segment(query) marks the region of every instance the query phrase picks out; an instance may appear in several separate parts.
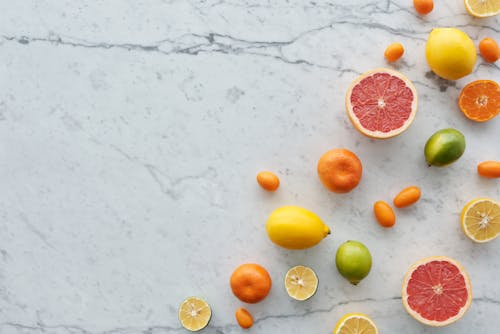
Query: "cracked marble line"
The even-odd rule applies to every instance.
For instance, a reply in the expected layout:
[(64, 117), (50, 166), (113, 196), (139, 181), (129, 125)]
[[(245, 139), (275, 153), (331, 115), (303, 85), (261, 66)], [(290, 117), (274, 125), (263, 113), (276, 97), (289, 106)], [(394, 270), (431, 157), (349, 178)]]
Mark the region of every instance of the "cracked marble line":
[[(26, 333), (26, 330), (34, 332), (37, 331), (46, 332), (50, 330), (64, 330), (64, 333), (77, 334), (153, 334), (168, 333), (184, 331), (183, 327), (163, 326), (149, 326), (144, 328), (136, 327), (120, 327), (98, 332), (92, 332), (80, 326), (72, 325), (47, 325), (40, 322), (34, 325), (29, 325), (12, 322), (4, 322), (0, 324), (0, 328), (7, 328), (11, 327), (21, 329)], [(306, 317), (312, 314), (330, 313), (337, 307), (347, 305), (351, 303), (380, 303), (398, 301), (402, 298), (398, 296), (382, 299), (368, 298), (356, 300), (347, 300), (338, 302), (327, 308), (309, 310), (302, 313), (267, 315), (254, 320), (254, 325), (274, 319), (286, 319)], [(217, 326), (209, 325), (206, 329), (213, 329), (218, 333), (223, 333), (230, 330), (239, 328), (238, 324), (226, 324)], [(488, 297), (473, 298), (473, 302), (491, 304), (500, 306), (500, 300), (493, 299)]]

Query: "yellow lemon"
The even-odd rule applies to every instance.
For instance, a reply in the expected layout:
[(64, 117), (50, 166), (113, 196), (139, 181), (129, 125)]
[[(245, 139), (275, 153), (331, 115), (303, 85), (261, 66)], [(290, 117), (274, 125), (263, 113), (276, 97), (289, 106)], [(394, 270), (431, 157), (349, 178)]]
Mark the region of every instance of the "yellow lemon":
[(454, 28), (434, 28), (431, 32), (428, 38), (426, 46), (426, 55), (427, 61), (431, 69), (439, 76), (445, 79), (452, 80), (457, 80), (471, 73), (476, 62), (476, 49), (473, 42), (465, 32)]
[(343, 316), (337, 323), (333, 331), (333, 334), (350, 334), (354, 333), (373, 334), (378, 334), (378, 330), (373, 320), (366, 315), (361, 313), (350, 313)]
[(461, 213), (460, 221), (463, 232), (472, 240), (479, 243), (484, 243), (492, 240), (499, 236), (500, 236), (500, 203), (488, 198), (477, 198), (466, 204)]
[(316, 214), (306, 209), (295, 206), (284, 206), (273, 211), (269, 217), (266, 224), (266, 229), (269, 237), (273, 242), (282, 247), (289, 249), (303, 249), (311, 247), (319, 243), (325, 237), (330, 234), (330, 230)]

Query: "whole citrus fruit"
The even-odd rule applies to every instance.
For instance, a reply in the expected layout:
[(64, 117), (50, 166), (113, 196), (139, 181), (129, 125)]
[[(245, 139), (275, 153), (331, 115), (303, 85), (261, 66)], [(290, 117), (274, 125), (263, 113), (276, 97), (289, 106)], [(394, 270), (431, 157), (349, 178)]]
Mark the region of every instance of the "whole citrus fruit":
[(232, 273), (230, 280), (230, 284), (233, 294), (242, 301), (248, 303), (256, 303), (264, 299), (268, 294), (272, 285), (271, 277), (265, 268), (257, 264), (242, 264)]
[(428, 38), (426, 46), (426, 55), (427, 61), (431, 69), (439, 76), (445, 79), (452, 80), (457, 80), (471, 73), (476, 62), (476, 50), (473, 42), (465, 32), (455, 28), (434, 28), (431, 32)]
[(341, 193), (347, 193), (356, 187), (360, 182), (362, 175), (362, 164), (358, 157), (352, 152), (346, 149), (334, 149), (324, 153), (318, 161), (317, 170), (320, 179), (323, 185), (332, 192)]
[(284, 206), (273, 211), (266, 222), (266, 231), (271, 241), (280, 246), (289, 249), (305, 249), (313, 246), (317, 244), (326, 237), (330, 233), (330, 229), (315, 213), (303, 208), (295, 206)]
[(455, 129), (449, 128), (447, 129), (443, 129), (436, 132), (429, 138), (425, 145), (424, 152), (427, 163), (434, 166), (443, 167), (453, 163), (461, 157), (465, 150), (465, 138), (462, 133)]
[(369, 274), (370, 270), (371, 270), (372, 260), (371, 254), (366, 246), (360, 242), (351, 240), (342, 244), (338, 249), (336, 255), (336, 265), (338, 270), (341, 275), (354, 285), (356, 285)]

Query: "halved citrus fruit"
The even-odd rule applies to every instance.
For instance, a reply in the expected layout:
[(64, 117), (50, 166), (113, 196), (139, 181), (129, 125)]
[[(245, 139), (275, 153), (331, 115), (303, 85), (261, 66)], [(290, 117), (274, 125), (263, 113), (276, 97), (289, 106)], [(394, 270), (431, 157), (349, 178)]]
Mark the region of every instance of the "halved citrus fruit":
[(207, 302), (200, 298), (196, 297), (190, 297), (183, 301), (183, 302), (180, 306), (178, 314), (179, 319), (183, 327), (188, 330), (193, 332), (201, 330), (207, 326), (211, 318), (211, 309)]
[(412, 265), (406, 274), (403, 282), (402, 293), (402, 298), (403, 304), (408, 313), (415, 319), (426, 325), (435, 326), (444, 326), (452, 323), (460, 319), (468, 309), (472, 300), (472, 294), (470, 281), (468, 275), (463, 267), (456, 261), (450, 258), (442, 256), (437, 256), (423, 259)]
[(474, 241), (480, 243), (484, 243), (494, 239), (500, 235), (500, 203), (488, 198), (479, 198), (473, 200), (466, 204), (461, 213), (461, 226), (465, 234)]
[(468, 13), (473, 16), (482, 18), (496, 15), (500, 13), (500, 1), (496, 0), (464, 0), (465, 6)]
[(394, 70), (381, 68), (378, 68), (361, 75), (353, 81), (346, 93), (346, 108), (348, 116), (355, 128), (363, 134), (370, 137), (383, 139), (392, 137), (398, 135), (407, 129), (411, 124), (416, 114), (417, 108), (417, 92), (411, 81), (404, 75)]
[(337, 323), (334, 329), (333, 334), (351, 334), (355, 333), (370, 334), (378, 334), (377, 328), (374, 322), (367, 315), (360, 313), (350, 313), (343, 316)]
[(318, 286), (318, 279), (315, 273), (311, 268), (299, 265), (292, 268), (287, 271), (285, 278), (285, 287), (288, 295), (294, 299), (301, 301), (307, 300), (315, 294)]
[(463, 88), (459, 97), (458, 103), (461, 110), (467, 118), (477, 122), (485, 122), (497, 116), (500, 112), (500, 88), (499, 84), (491, 80), (477, 80), (468, 84)]

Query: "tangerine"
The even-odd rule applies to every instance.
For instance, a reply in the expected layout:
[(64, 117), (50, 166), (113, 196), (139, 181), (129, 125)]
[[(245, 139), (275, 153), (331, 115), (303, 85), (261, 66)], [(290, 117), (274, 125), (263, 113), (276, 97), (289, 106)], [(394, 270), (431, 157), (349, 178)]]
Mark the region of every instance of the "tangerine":
[(500, 112), (500, 88), (499, 84), (491, 80), (476, 80), (466, 85), (461, 92), (458, 103), (461, 110), (468, 119), (478, 122), (485, 122), (497, 116)]
[(346, 149), (332, 149), (322, 155), (318, 162), (317, 171), (322, 184), (330, 191), (338, 193), (347, 193), (356, 187), (360, 182), (362, 175), (362, 165), (360, 160), (356, 154)]
[(272, 285), (271, 277), (265, 268), (257, 264), (250, 263), (241, 265), (232, 273), (230, 280), (230, 284), (232, 291), (237, 298), (246, 303), (257, 303), (264, 299), (268, 294)]

